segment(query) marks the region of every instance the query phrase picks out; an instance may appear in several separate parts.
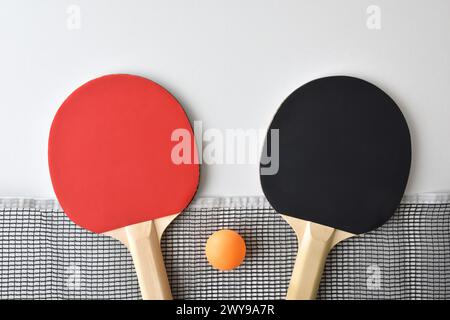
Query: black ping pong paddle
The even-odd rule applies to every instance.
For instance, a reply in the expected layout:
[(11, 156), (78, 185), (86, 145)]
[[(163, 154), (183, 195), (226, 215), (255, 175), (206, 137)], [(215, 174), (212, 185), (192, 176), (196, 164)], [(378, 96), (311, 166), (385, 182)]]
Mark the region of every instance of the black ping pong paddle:
[[(411, 159), (411, 144), (408, 126), (399, 108), (391, 98), (377, 87), (361, 79), (344, 76), (334, 76), (314, 80), (298, 88), (282, 103), (269, 128), (265, 146), (266, 151), (279, 151), (279, 164), (269, 163), (264, 155), (261, 161), (260, 176), (263, 191), (271, 204), (295, 230), (299, 243), (298, 253), (287, 294), (287, 299), (315, 299), (326, 258), (332, 247), (346, 238), (376, 229), (391, 217), (402, 198), (409, 175)], [(271, 141), (271, 130), (278, 130), (279, 141)], [(270, 165), (279, 169), (268, 174)]]

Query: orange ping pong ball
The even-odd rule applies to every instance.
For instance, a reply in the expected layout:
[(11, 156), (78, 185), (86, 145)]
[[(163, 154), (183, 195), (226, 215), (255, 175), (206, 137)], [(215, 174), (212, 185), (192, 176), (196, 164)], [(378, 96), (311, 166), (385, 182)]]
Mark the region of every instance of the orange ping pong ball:
[(230, 230), (224, 229), (214, 232), (209, 238), (206, 243), (205, 252), (208, 261), (214, 268), (225, 271), (233, 269), (239, 266), (244, 260), (246, 252), (246, 246), (242, 237), (237, 232)]

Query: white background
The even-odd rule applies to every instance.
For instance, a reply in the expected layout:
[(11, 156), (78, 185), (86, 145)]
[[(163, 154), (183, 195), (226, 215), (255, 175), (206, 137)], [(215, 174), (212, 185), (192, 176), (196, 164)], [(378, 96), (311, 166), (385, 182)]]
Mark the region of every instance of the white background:
[[(55, 0), (0, 0), (0, 196), (54, 197), (47, 168), (47, 139), (52, 117), (63, 100), (78, 86), (95, 77), (110, 73), (132, 73), (148, 77), (162, 84), (180, 100), (192, 120), (202, 120), (205, 128), (229, 129), (234, 128), (266, 128), (277, 108), (287, 95), (303, 83), (318, 77), (336, 74), (343, 74), (361, 77), (381, 87), (398, 103), (409, 123), (413, 140), (413, 165), (407, 193), (450, 190), (450, 0), (372, 0), (309, 0), (244, 0), (162, 1), (110, 0), (69, 1)], [(257, 165), (203, 165), (199, 194), (203, 196), (250, 195), (261, 194)], [(369, 30), (366, 25), (368, 5), (377, 4), (381, 10), (381, 30)], [(73, 31), (67, 28), (67, 9), (73, 3), (81, 8), (81, 28)]]

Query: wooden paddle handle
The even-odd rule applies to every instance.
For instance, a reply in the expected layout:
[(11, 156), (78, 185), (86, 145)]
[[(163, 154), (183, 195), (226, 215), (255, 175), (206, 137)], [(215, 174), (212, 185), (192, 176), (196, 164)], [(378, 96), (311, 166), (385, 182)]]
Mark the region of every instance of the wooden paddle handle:
[(333, 228), (310, 222), (307, 222), (301, 239), (298, 239), (299, 243), (298, 252), (286, 298), (288, 300), (306, 300), (315, 299), (317, 293), (327, 256), (331, 247), (331, 242), (335, 229)]
[(154, 221), (147, 222), (125, 227), (128, 248), (132, 256), (143, 300), (171, 300), (172, 296), (160, 246), (159, 238)]

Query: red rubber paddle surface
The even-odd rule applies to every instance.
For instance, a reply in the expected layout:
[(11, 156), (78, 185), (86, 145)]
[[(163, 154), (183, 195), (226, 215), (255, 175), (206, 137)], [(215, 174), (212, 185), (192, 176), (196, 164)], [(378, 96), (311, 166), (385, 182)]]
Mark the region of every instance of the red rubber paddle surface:
[[(88, 82), (72, 93), (62, 105), (54, 118), (50, 133), (48, 155), (51, 178), (56, 195), (62, 207), (71, 220), (83, 227), (94, 232), (101, 233), (137, 223), (151, 220), (180, 212), (188, 205), (196, 192), (199, 176), (199, 165), (192, 162), (197, 151), (191, 126), (185, 112), (175, 98), (161, 86), (145, 78), (129, 75), (109, 75)], [(191, 162), (187, 164), (175, 164), (171, 157), (173, 147), (180, 142), (171, 140), (172, 132), (177, 129), (183, 129), (190, 133)]]

